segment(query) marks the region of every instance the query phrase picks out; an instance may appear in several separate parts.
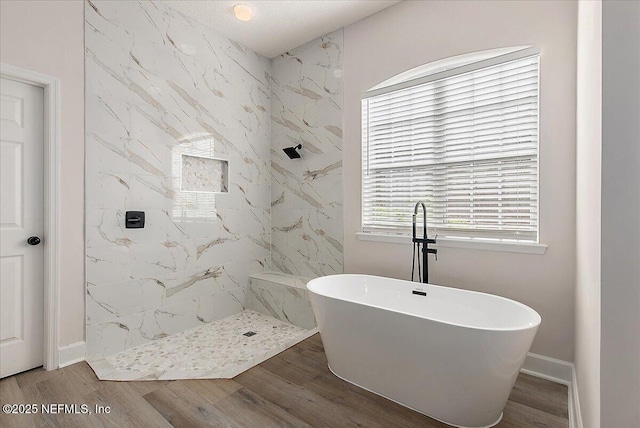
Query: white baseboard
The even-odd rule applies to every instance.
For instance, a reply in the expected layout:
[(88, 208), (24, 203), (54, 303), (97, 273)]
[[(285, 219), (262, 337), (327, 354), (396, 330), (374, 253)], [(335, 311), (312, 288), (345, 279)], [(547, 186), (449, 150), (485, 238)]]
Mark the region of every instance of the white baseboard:
[(59, 363), (57, 368), (62, 368), (76, 363), (81, 361), (85, 361), (86, 353), (86, 345), (84, 341), (82, 342), (78, 342), (68, 345), (59, 347), (58, 352), (59, 357), (58, 358)]
[(528, 374), (555, 382), (570, 386), (573, 381), (573, 364), (565, 361), (532, 353), (528, 353), (522, 368), (521, 372)]
[(568, 402), (569, 428), (582, 428), (582, 424), (575, 372), (575, 368), (573, 363), (532, 353), (528, 353), (522, 368), (521, 372), (568, 386)]
[(577, 380), (574, 366), (572, 374), (573, 376), (573, 381), (569, 389), (569, 416), (570, 428), (583, 428), (583, 424), (581, 414), (581, 410), (579, 400)]

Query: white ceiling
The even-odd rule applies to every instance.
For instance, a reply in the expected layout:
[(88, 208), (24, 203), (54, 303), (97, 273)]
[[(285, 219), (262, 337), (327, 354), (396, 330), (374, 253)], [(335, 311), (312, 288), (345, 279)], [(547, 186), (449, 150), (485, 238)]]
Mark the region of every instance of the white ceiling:
[[(232, 1), (224, 0), (195, 1), (189, 0), (171, 0), (166, 2), (171, 7), (259, 53), (269, 58), (277, 56), (318, 37), (355, 22), (399, 2), (400, 0), (311, 0), (236, 0)], [(253, 20), (246, 22), (238, 21), (233, 14), (233, 6), (239, 3), (249, 5), (253, 10)]]

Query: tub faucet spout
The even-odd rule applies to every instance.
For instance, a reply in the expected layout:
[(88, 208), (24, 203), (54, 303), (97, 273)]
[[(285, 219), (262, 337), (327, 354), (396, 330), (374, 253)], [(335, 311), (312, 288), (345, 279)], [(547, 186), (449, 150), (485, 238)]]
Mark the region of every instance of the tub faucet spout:
[[(416, 248), (420, 253), (420, 248), (422, 244), (422, 264), (424, 272), (423, 277), (421, 274), (420, 261), (418, 261), (418, 280), (428, 284), (428, 254), (434, 254), (437, 261), (437, 249), (428, 248), (428, 244), (436, 244), (436, 240), (437, 236), (433, 239), (428, 238), (427, 233), (427, 213), (426, 204), (422, 201), (418, 201), (415, 205), (412, 220), (412, 242), (414, 246), (413, 248), (412, 271), (412, 281), (413, 281), (415, 265), (415, 258)], [(423, 219), (423, 238), (417, 238), (416, 226), (418, 211), (420, 206), (422, 207)]]

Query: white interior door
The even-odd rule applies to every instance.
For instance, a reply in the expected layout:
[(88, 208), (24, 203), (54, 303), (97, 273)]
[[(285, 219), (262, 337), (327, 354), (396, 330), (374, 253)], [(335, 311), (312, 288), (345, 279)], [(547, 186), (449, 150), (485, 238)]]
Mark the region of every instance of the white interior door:
[(0, 292), (0, 378), (42, 365), (44, 352), (43, 335), (44, 326), (43, 281), (44, 260), (43, 243), (36, 242), (43, 239), (44, 225), (43, 186), (43, 148), (44, 135), (43, 112), (44, 94), (42, 88), (2, 78), (0, 84)]

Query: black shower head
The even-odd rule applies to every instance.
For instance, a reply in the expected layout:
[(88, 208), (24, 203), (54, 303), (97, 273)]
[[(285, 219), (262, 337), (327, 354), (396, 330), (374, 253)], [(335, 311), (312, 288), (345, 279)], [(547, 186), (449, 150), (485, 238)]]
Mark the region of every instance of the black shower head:
[(298, 144), (297, 146), (293, 147), (284, 148), (283, 150), (287, 155), (290, 159), (294, 159), (299, 158), (301, 157), (297, 150), (302, 148), (302, 144)]

